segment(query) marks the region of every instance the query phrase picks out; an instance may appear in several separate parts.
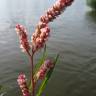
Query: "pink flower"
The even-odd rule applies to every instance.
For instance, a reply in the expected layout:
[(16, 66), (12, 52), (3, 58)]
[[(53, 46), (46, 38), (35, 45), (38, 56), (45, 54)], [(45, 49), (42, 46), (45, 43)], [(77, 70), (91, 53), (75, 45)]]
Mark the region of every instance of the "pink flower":
[(30, 45), (28, 41), (26, 32), (27, 32), (25, 28), (21, 25), (17, 24), (16, 26), (16, 30), (19, 37), (20, 43), (20, 48), (21, 48), (23, 52), (28, 52), (30, 49)]
[(43, 24), (39, 26), (42, 26), (41, 30), (38, 26), (35, 31), (35, 32), (32, 36), (32, 42), (33, 50), (36, 51), (44, 46), (44, 45), (48, 38), (50, 33), (50, 29), (49, 29), (48, 25), (44, 25), (44, 28), (43, 25)]
[(37, 73), (36, 76), (37, 79), (43, 79), (48, 71), (52, 68), (54, 67), (54, 65), (52, 61), (48, 59), (49, 60), (45, 60), (44, 62)]
[(20, 74), (18, 77), (17, 81), (19, 86), (20, 86), (23, 96), (31, 96), (28, 89), (26, 81), (26, 78), (24, 74)]
[(72, 0), (57, 0), (55, 4), (50, 8), (48, 9), (45, 15), (41, 16), (40, 21), (47, 24), (48, 23), (53, 20), (59, 15), (60, 15), (63, 10), (68, 6), (72, 4), (71, 3), (74, 1)]
[(49, 8), (45, 14), (40, 17), (40, 20), (36, 28), (36, 29), (31, 38), (33, 50), (36, 51), (39, 49), (41, 49), (44, 45), (48, 39), (49, 34), (50, 30), (49, 26), (48, 28), (48, 23), (54, 20), (57, 16), (61, 14), (64, 9), (68, 6), (72, 4), (71, 3), (74, 1), (72, 0), (57, 0), (55, 4), (50, 8)]

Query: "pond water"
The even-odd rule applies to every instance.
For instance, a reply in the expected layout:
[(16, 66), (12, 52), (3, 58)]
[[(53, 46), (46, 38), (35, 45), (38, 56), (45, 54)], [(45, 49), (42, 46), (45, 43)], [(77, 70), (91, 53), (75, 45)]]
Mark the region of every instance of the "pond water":
[[(50, 80), (47, 87), (44, 92), (45, 96), (96, 96), (96, 12), (93, 11), (86, 6), (86, 1), (84, 0), (75, 0), (75, 1), (71, 7), (67, 8), (67, 10), (54, 21), (55, 22), (50, 23), (51, 32), (51, 36), (49, 40), (47, 45), (49, 54), (50, 55), (54, 56), (54, 54), (59, 53), (60, 54), (60, 58), (58, 63), (55, 68), (54, 72), (51, 79)], [(30, 65), (28, 64), (28, 60), (27, 56), (23, 53), (21, 51), (19, 47), (19, 43), (17, 35), (14, 29), (16, 24), (19, 23), (25, 25), (27, 28), (29, 33), (28, 34), (30, 39), (30, 37), (33, 31), (34, 33), (35, 26), (39, 20), (39, 17), (57, 0), (39, 0), (41, 1), (35, 0), (0, 0), (0, 85), (8, 86), (8, 90), (5, 96), (18, 96), (17, 91), (18, 86), (16, 80), (20, 72), (24, 72), (28, 75), (28, 69)], [(35, 57), (39, 59), (39, 56)]]

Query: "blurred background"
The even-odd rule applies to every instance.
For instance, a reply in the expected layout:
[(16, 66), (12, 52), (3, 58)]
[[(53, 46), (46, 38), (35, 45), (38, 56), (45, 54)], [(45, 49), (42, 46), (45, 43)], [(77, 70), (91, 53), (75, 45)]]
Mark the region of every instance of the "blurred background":
[[(46, 89), (45, 88), (44, 96), (96, 96), (96, 0), (74, 0), (74, 2), (71, 7), (67, 8), (65, 12), (61, 15), (53, 22), (49, 24), (51, 29), (51, 36), (47, 44), (47, 48), (48, 50), (49, 56), (54, 56), (54, 54), (59, 53), (60, 53), (60, 58), (58, 63), (55, 68), (54, 72), (50, 80)], [(24, 25), (28, 29), (29, 40), (30, 38), (35, 29), (35, 27), (38, 22), (41, 15), (50, 7), (51, 7), (56, 0), (4, 0), (0, 0), (0, 85), (2, 85), (7, 88), (7, 90), (4, 96), (20, 96), (17, 81), (18, 74), (21, 72), (26, 72), (24, 73), (29, 74), (28, 71), (29, 66), (28, 59), (26, 55), (27, 54), (22, 53), (20, 48), (19, 47), (19, 41), (16, 33), (14, 29), (15, 29), (15, 25), (19, 23)], [(37, 61), (40, 56), (40, 54), (35, 57)]]

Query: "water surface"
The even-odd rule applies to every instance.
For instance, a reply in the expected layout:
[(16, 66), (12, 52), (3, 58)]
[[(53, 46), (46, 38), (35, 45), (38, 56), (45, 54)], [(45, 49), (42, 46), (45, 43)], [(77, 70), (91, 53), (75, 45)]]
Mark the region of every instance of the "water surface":
[[(86, 2), (83, 0), (75, 0), (74, 4), (70, 7), (60, 16), (54, 22), (50, 23), (51, 31), (51, 36), (48, 43), (47, 48), (48, 46), (49, 55), (55, 56), (53, 55), (60, 52), (60, 57), (59, 62), (56, 67), (51, 79), (50, 80), (44, 94), (46, 95), (44, 96), (96, 96), (96, 16), (95, 12), (90, 9), (86, 6)], [(16, 24), (19, 23), (24, 25), (27, 27), (29, 38), (34, 30), (35, 26), (38, 21), (40, 16), (45, 12), (48, 7), (52, 6), (52, 4), (57, 0), (40, 0), (40, 2), (37, 0), (4, 0), (0, 1), (0, 84), (10, 87), (6, 95), (4, 96), (19, 96), (16, 91), (18, 86), (16, 80), (19, 73), (23, 71), (27, 74), (28, 74), (28, 67), (29, 69), (28, 59), (26, 55), (22, 53), (20, 49), (19, 48), (19, 42), (17, 36), (17, 35), (14, 30)], [(39, 56), (35, 57), (38, 58)]]

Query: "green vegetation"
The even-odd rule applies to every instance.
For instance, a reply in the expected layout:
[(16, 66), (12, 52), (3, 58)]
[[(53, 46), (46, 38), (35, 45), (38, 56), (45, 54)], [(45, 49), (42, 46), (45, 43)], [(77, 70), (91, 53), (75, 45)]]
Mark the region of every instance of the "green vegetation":
[(96, 10), (96, 0), (87, 0), (87, 5), (91, 7), (92, 9)]

